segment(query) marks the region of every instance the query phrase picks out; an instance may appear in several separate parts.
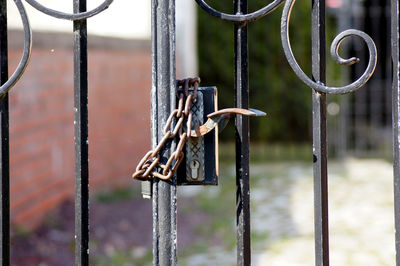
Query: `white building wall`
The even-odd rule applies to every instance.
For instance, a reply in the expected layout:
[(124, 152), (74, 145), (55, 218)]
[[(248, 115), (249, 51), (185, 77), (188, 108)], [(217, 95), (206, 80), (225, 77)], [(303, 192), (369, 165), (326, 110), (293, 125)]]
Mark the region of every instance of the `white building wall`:
[(182, 78), (193, 77), (198, 76), (197, 53), (197, 18), (196, 5), (195, 1), (191, 0), (176, 0), (176, 45), (177, 53), (176, 51), (177, 61), (177, 72), (178, 78)]
[[(151, 0), (114, 0), (108, 9), (88, 20), (88, 33), (93, 35), (129, 39), (134, 39), (151, 40)], [(176, 0), (176, 31), (177, 49), (176, 53), (177, 59), (177, 78), (193, 77), (198, 75), (197, 64), (197, 54), (196, 23), (197, 19), (195, 2), (191, 0)], [(51, 17), (38, 11), (25, 2), (24, 3), (30, 22), (33, 31), (54, 32), (61, 32), (72, 33), (72, 22)], [(40, 3), (45, 6), (59, 11), (72, 13), (72, 0), (36, 0)], [(13, 0), (8, 0), (8, 21), (9, 29), (22, 29), (21, 19)], [(103, 0), (88, 0), (88, 10), (92, 9), (101, 4)]]
[[(88, 20), (88, 33), (102, 36), (133, 39), (151, 39), (151, 20), (150, 16), (151, 0), (115, 0), (108, 9)], [(62, 20), (54, 18), (42, 13), (31, 7), (28, 3), (24, 2), (29, 18), (32, 30), (41, 31), (72, 32), (72, 25), (71, 21)], [(45, 6), (59, 11), (72, 13), (72, 0), (36, 0), (40, 3)], [(21, 29), (22, 25), (19, 13), (12, 0), (8, 0), (8, 21), (10, 29)], [(88, 10), (93, 8), (101, 4), (103, 0), (88, 0)]]

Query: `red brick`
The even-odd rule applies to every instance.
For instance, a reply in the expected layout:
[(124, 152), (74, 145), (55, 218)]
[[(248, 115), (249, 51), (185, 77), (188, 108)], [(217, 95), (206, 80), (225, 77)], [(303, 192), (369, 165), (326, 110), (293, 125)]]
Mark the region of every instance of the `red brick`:
[[(64, 200), (73, 197), (74, 191), (73, 90), (73, 70), (72, 66), (73, 56), (72, 49), (58, 49), (52, 54), (48, 49), (34, 48), (30, 63), (23, 77), (10, 94), (10, 129), (11, 193), (11, 218), (13, 224), (31, 228), (39, 224), (48, 211), (55, 207)], [(150, 50), (110, 50), (98, 49), (89, 51), (89, 145), (90, 167), (90, 193), (95, 193), (96, 189), (114, 188), (132, 183), (131, 175), (137, 163), (150, 146), (150, 118), (151, 59)], [(14, 68), (20, 57), (20, 51), (10, 49), (10, 69)]]

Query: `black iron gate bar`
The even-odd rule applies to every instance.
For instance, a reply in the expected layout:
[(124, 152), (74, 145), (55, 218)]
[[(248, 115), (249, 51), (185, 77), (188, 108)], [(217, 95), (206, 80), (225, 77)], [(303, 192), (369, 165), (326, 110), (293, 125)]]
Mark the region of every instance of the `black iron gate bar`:
[[(312, 90), (312, 101), (313, 155), (314, 195), (314, 217), (315, 221), (314, 225), (315, 243), (315, 265), (329, 265), (329, 230), (328, 207), (328, 183), (327, 160), (327, 149), (326, 104), (326, 94)], [(312, 74), (313, 80), (317, 82), (326, 83), (326, 54), (325, 49), (326, 45), (325, 30), (325, 1), (313, 1), (312, 6), (312, 54)]]
[[(151, 104), (151, 118), (152, 148), (154, 149), (163, 136), (163, 129), (170, 113), (175, 109), (176, 103), (176, 92), (175, 88), (176, 78), (175, 47), (175, 0), (152, 0), (151, 12), (152, 14), (152, 81)], [(176, 221), (177, 207), (177, 200), (176, 175), (173, 175), (172, 180), (168, 181), (160, 180), (154, 180), (152, 184), (153, 196), (153, 265), (177, 265), (177, 225)], [(176, 145), (175, 142), (170, 145)]]
[[(237, 235), (237, 265), (251, 265), (250, 210), (250, 186), (249, 163), (249, 118), (244, 116), (236, 116), (235, 123), (236, 176), (236, 213)], [(233, 0), (234, 10), (234, 15), (222, 13), (214, 9), (202, 0), (195, 1), (208, 13), (221, 19), (234, 22), (234, 55), (235, 61), (234, 66), (235, 78), (234, 82), (235, 98), (235, 107), (249, 109), (248, 52), (247, 25), (248, 22), (257, 20), (275, 10), (283, 1), (281, 0), (275, 0), (263, 8), (248, 15), (247, 0)]]
[(399, 63), (400, 65), (399, 34), (400, 29), (399, 18), (399, 1), (395, 0), (391, 0), (391, 42), (392, 64), (393, 69), (392, 70), (392, 112), (393, 134), (393, 153), (394, 185), (394, 203), (395, 225), (395, 235), (396, 257), (396, 265), (400, 266), (400, 138), (400, 70)]
[[(75, 265), (89, 265), (89, 169), (88, 146), (88, 95), (87, 40), (87, 25), (86, 20), (73, 21), (74, 41), (74, 128), (75, 162)], [(73, 11), (77, 13), (86, 11), (86, 0), (74, 0)]]
[[(0, 223), (1, 227), (0, 252), (0, 263), (3, 265), (8, 265), (10, 260), (10, 221), (9, 182), (9, 141), (8, 134), (9, 136), (8, 120), (8, 92), (0, 99), (0, 119), (1, 127), (0, 125), (1, 157), (1, 164), (0, 168), (1, 174), (1, 208), (1, 219)], [(2, 86), (8, 80), (8, 53), (7, 40), (8, 42), (7, 33), (7, 19), (6, 0), (1, 0), (0, 5), (0, 50), (0, 82)]]

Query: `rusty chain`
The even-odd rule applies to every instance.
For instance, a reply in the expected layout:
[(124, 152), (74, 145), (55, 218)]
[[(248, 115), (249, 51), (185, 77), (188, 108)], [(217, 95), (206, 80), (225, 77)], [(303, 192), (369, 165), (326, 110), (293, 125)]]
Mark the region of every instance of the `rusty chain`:
[[(176, 172), (184, 157), (184, 152), (182, 151), (188, 138), (191, 138), (192, 120), (193, 115), (190, 110), (193, 102), (195, 102), (197, 98), (197, 90), (200, 82), (200, 78), (196, 78), (186, 79), (177, 81), (178, 93), (178, 106), (169, 116), (163, 131), (164, 136), (159, 142), (156, 148), (146, 153), (137, 166), (132, 178), (143, 181), (150, 180), (154, 177), (164, 180), (169, 180)], [(176, 147), (174, 151), (171, 150), (169, 158), (164, 165), (161, 161), (161, 158), (166, 149), (167, 144), (177, 137), (178, 138)], [(189, 88), (193, 87), (193, 92), (189, 92)], [(173, 125), (176, 120), (175, 126)], [(186, 122), (186, 128), (184, 125)]]

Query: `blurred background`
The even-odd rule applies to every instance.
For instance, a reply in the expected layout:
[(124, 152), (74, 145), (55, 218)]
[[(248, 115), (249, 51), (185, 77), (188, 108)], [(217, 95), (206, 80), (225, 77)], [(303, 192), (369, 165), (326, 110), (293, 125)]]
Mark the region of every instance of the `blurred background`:
[[(150, 147), (151, 32), (150, 1), (116, 1), (104, 12), (88, 20), (89, 44), (89, 96), (90, 212), (90, 252), (92, 265), (151, 265), (152, 224), (151, 201), (141, 199), (140, 183), (130, 178), (139, 160)], [(74, 243), (73, 77), (72, 23), (48, 17), (25, 4), (33, 30), (33, 50), (30, 63), (23, 77), (10, 94), (12, 265), (73, 265)], [(332, 40), (342, 30), (352, 28), (363, 30), (374, 39), (378, 50), (378, 64), (374, 75), (367, 85), (351, 95), (329, 96), (328, 102), (331, 259), (333, 265), (394, 265), (394, 239), (391, 154), (392, 150), (391, 116), (390, 5), (389, 0), (327, 0), (327, 51)], [(254, 265), (310, 265), (314, 262), (311, 124), (311, 90), (296, 77), (285, 58), (280, 39), (281, 6), (267, 17), (249, 24), (250, 106), (267, 112), (267, 117), (251, 119), (252, 244)], [(235, 214), (234, 131), (232, 122), (220, 135), (220, 184), (216, 187), (180, 187), (178, 191), (178, 231), (179, 261), (181, 265), (235, 265), (236, 255)], [(177, 0), (176, 20), (177, 46), (177, 79), (200, 75), (203, 86), (217, 86), (219, 93), (219, 108), (233, 107), (234, 103), (233, 25), (210, 16), (196, 6), (194, 1)], [(294, 7), (290, 27), (291, 44), (297, 60), (305, 73), (310, 74), (311, 37), (310, 14), (310, 1), (297, 1)], [(358, 78), (363, 72), (368, 61), (368, 52), (362, 41), (354, 39), (344, 41), (340, 53), (343, 57), (358, 56), (362, 61), (350, 67), (340, 67), (327, 57), (327, 79), (329, 85), (345, 85)], [(22, 53), (23, 33), (19, 15), (12, 0), (8, 1), (10, 73), (15, 68)], [(42, 4), (57, 10), (72, 11), (72, 4), (53, 0), (40, 0)], [(215, 8), (226, 13), (233, 13), (231, 0), (209, 2)], [(265, 6), (263, 1), (249, 0), (249, 12)], [(88, 10), (99, 5), (102, 0), (88, 0)]]

